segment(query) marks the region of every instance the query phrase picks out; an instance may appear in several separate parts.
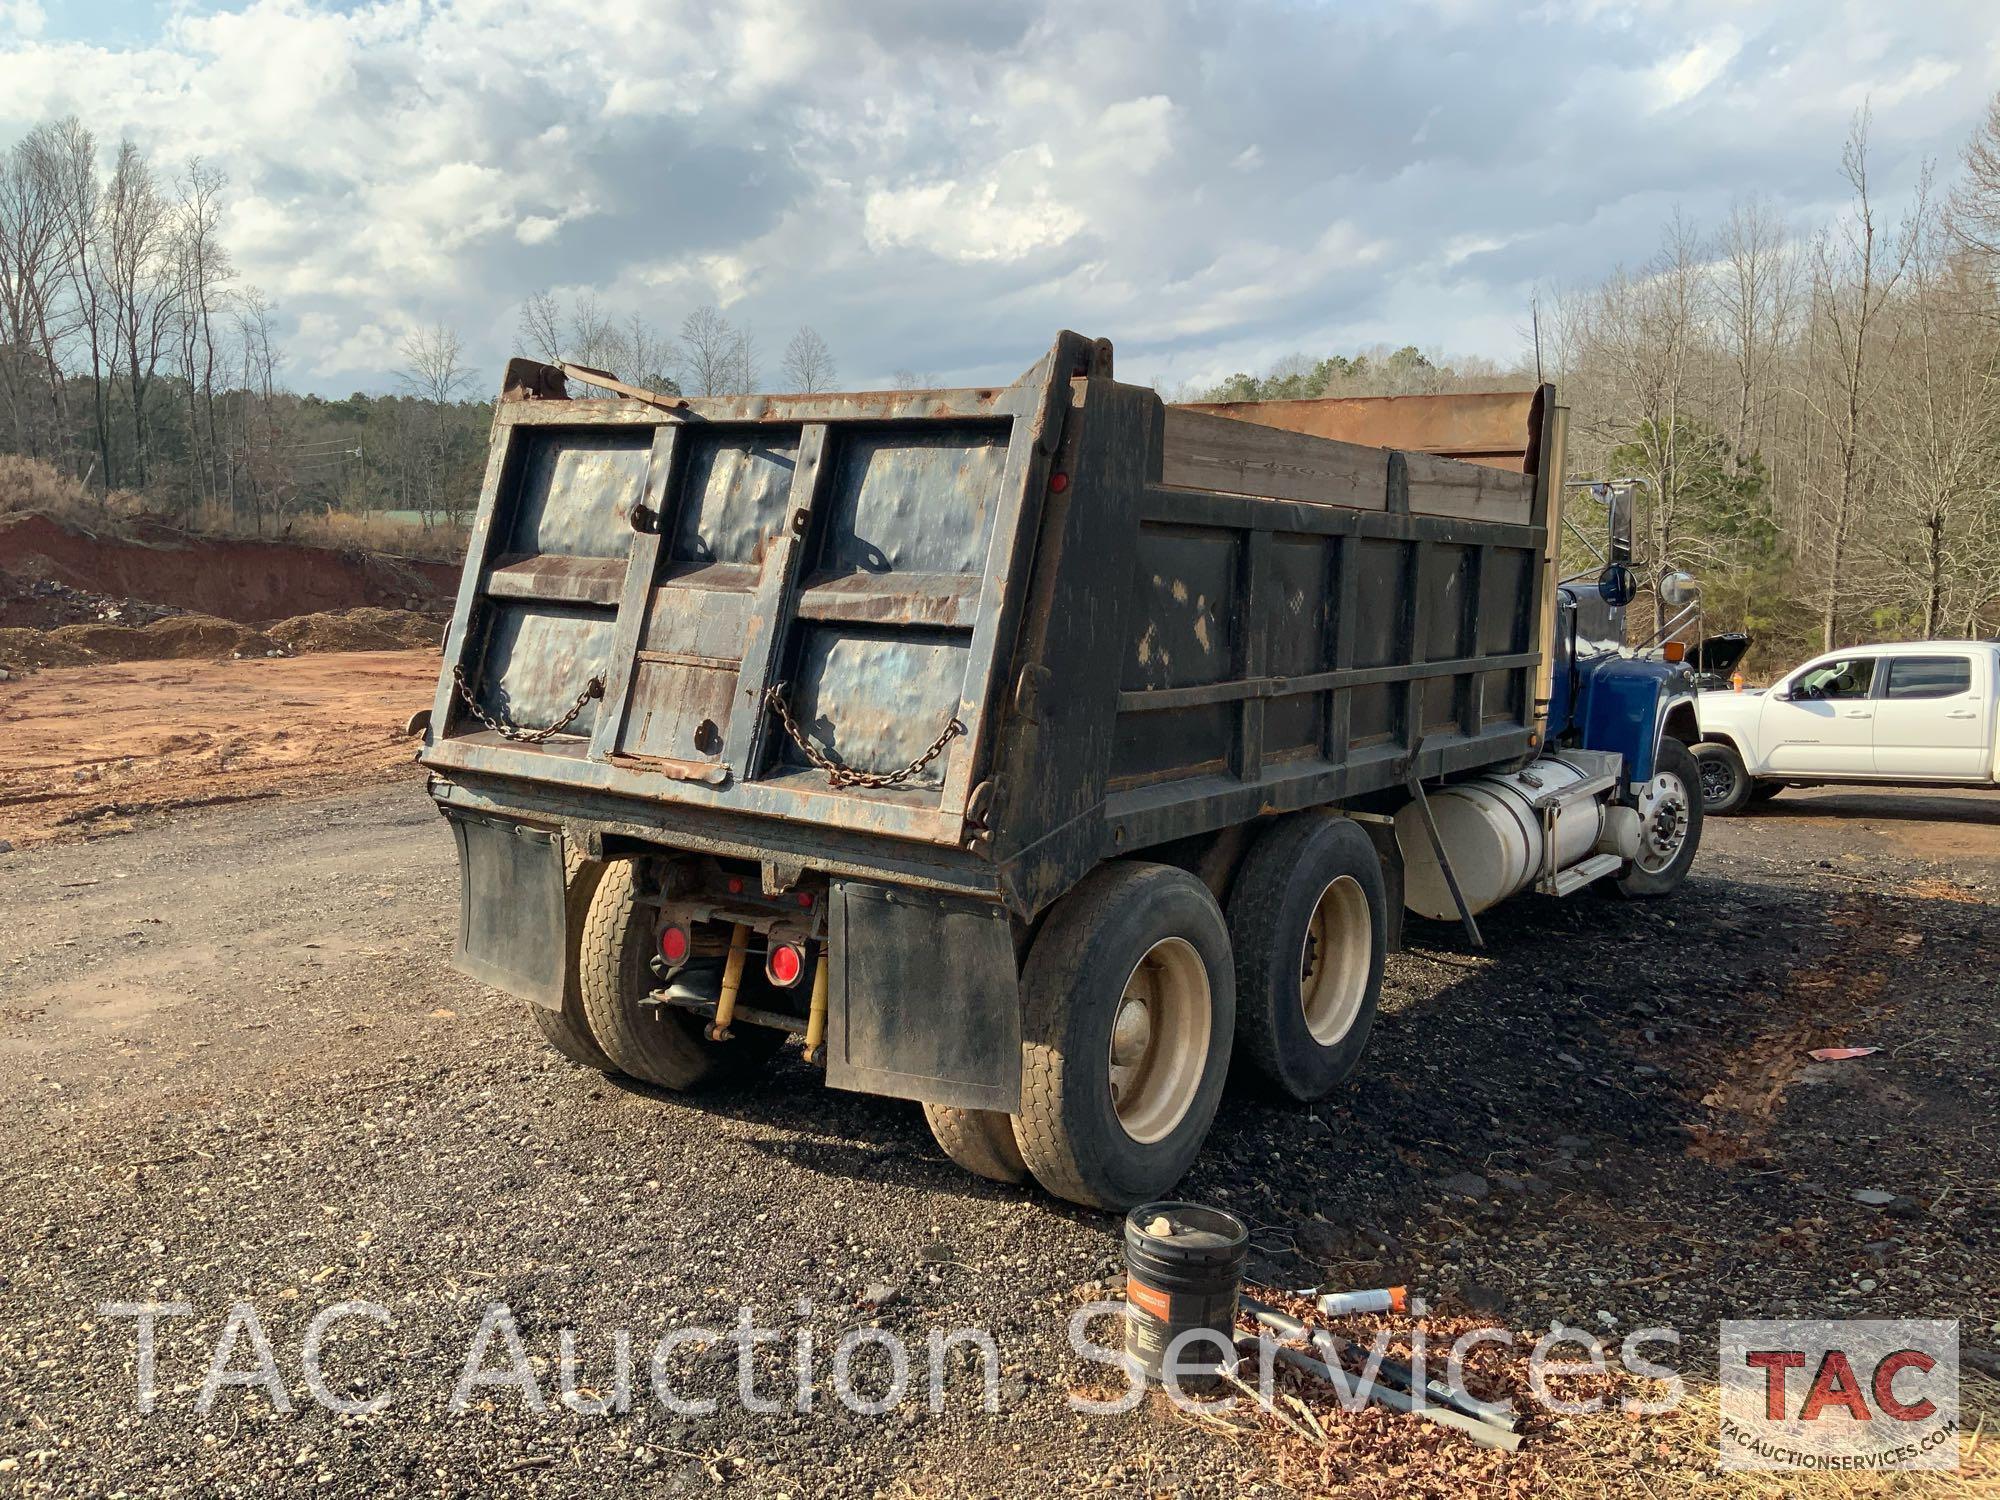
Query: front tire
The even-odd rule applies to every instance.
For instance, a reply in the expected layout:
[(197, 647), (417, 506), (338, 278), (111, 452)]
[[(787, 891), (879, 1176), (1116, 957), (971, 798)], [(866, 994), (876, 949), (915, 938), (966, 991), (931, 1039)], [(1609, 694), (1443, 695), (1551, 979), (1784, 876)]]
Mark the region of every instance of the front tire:
[(1703, 810), (1708, 815), (1725, 816), (1736, 814), (1753, 798), (1756, 786), (1738, 752), (1728, 745), (1717, 743), (1704, 743), (1694, 746), (1691, 753), (1696, 765)]
[(1387, 935), (1386, 900), (1379, 858), (1366, 834), (1352, 820), (1321, 813), (1301, 813), (1277, 823), (1262, 835), (1237, 874), (1230, 896), (1228, 918), (1236, 965), (1238, 1060), (1272, 1089), (1294, 1102), (1312, 1102), (1327, 1096), (1356, 1069), (1367, 1042), (1379, 1002)]
[(1679, 887), (1691, 866), (1700, 843), (1704, 816), (1697, 759), (1679, 740), (1662, 737), (1656, 759), (1655, 774), (1641, 798), (1641, 852), (1615, 879), (1616, 890), (1627, 897), (1652, 898), (1667, 895)]
[(639, 865), (624, 859), (607, 865), (591, 900), (579, 945), (579, 993), (590, 1033), (620, 1071), (663, 1088), (683, 1090), (745, 1074), (770, 1058), (784, 1042), (782, 1032), (742, 1024), (732, 1041), (708, 1042), (701, 1019), (686, 1010), (644, 1002), (656, 985), (649, 965), (654, 951), (653, 907), (640, 904)]
[(1227, 926), (1213, 896), (1197, 878), (1171, 866), (1121, 861), (1092, 874), (1054, 908), (1029, 954), (1022, 981), (1024, 1007), (1022, 1109), (1014, 1128), (1023, 1160), (1046, 1191), (1082, 1205), (1119, 1211), (1167, 1193), (1192, 1164), (1212, 1124), (1227, 1072), (1235, 1019), (1235, 977)]

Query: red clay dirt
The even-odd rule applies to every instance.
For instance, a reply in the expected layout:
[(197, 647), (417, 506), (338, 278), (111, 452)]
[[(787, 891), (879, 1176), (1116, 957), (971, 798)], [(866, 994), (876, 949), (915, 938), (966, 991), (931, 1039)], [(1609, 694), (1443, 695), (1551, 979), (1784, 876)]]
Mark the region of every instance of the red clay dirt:
[(459, 565), (282, 541), (191, 536), (158, 526), (148, 528), (145, 538), (94, 534), (36, 512), (0, 518), (0, 570), (24, 577), (48, 579), (95, 594), (146, 601), (247, 624), (362, 605), (421, 610), (449, 599), (458, 584)]
[(262, 659), (134, 663), (51, 669), (0, 686), (0, 837), (17, 845), (64, 836), (122, 831), (134, 814), (208, 803), (331, 790), (416, 771), (402, 728), (410, 713), (431, 704), (439, 661), (434, 650), (403, 650)]

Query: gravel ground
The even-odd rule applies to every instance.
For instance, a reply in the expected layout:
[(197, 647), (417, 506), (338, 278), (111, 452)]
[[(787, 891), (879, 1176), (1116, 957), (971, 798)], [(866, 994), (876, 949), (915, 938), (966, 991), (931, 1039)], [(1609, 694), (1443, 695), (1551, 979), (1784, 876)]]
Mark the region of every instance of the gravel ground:
[[(1069, 1311), (1120, 1281), (1116, 1220), (961, 1176), (933, 1147), (915, 1106), (827, 1091), (790, 1059), (758, 1087), (685, 1100), (597, 1077), (547, 1052), (518, 1006), (445, 966), (458, 892), (448, 836), (410, 779), (361, 792), (144, 818), (129, 835), (0, 853), (0, 1208), (0, 1475), (27, 1493), (576, 1494), (619, 1483), (664, 1493), (1031, 1495), (1080, 1489), (1221, 1494), (1283, 1487), (1269, 1453), (1148, 1404), (1129, 1416), (1080, 1416), (1066, 1396), (1106, 1383), (1065, 1349)], [(1252, 1276), (1271, 1285), (1409, 1283), (1444, 1308), (1534, 1330), (1558, 1319), (1615, 1335), (1648, 1323), (1682, 1330), (1681, 1368), (1712, 1371), (1716, 1320), (1727, 1315), (1952, 1316), (1974, 1363), (2000, 1344), (2000, 1068), (1992, 960), (2000, 939), (2000, 798), (1788, 792), (1757, 818), (1715, 822), (1693, 881), (1671, 904), (1524, 900), (1484, 919), (1489, 949), (1472, 953), (1455, 929), (1419, 923), (1390, 965), (1384, 1015), (1358, 1081), (1311, 1113), (1231, 1096), (1186, 1195), (1230, 1206), (1257, 1226)], [(920, 1391), (931, 1331), (984, 1327), (1000, 1350), (1000, 1411), (987, 1414), (959, 1357), (939, 1414), (915, 1396), (880, 1417), (848, 1413), (833, 1397), (833, 1348), (845, 1332), (874, 1324), (908, 1341)], [(614, 1331), (630, 1332), (634, 1393), (629, 1413), (531, 1412), (518, 1388), (481, 1387), (461, 1415), (447, 1409), (484, 1311), (511, 1308), (528, 1368), (551, 1401), (560, 1387), (559, 1330), (574, 1329), (580, 1399), (610, 1394)], [(742, 1305), (783, 1338), (758, 1356), (759, 1392), (791, 1397), (799, 1331), (813, 1335), (814, 1411), (747, 1412), (735, 1397), (734, 1344), (677, 1346), (665, 1370), (679, 1396), (725, 1395), (715, 1415), (676, 1416), (647, 1391), (647, 1354), (669, 1327), (728, 1327)], [(287, 1394), (228, 1387), (201, 1413), (196, 1394), (233, 1303), (254, 1305)], [(325, 1386), (349, 1400), (388, 1395), (380, 1412), (334, 1416), (310, 1397), (299, 1356), (312, 1315), (346, 1298), (382, 1304), (394, 1321), (338, 1321), (321, 1348)], [(160, 1324), (154, 1411), (134, 1411), (135, 1325), (99, 1304), (151, 1300), (190, 1307)], [(879, 1394), (889, 1373), (880, 1349), (853, 1358), (854, 1385)], [(1857, 1062), (1811, 1063), (1808, 1047), (1882, 1046)], [(1419, 1468), (1397, 1479), (1404, 1493), (1451, 1493)], [(1657, 1477), (1713, 1457), (1658, 1449)], [(230, 1368), (255, 1367), (247, 1332)]]

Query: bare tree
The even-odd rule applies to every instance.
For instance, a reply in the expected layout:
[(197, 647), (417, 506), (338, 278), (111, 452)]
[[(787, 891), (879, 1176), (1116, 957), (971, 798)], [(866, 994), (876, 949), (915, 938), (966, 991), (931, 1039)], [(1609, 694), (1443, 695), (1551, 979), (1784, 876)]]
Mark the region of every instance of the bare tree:
[(1869, 542), (1891, 592), (1932, 639), (1984, 604), (2000, 560), (1994, 550), (2000, 519), (2000, 330), (1988, 316), (1991, 288), (1962, 254), (1952, 255), (1945, 223), (1934, 214), (1917, 226), (1906, 294), (1891, 307), (1899, 335), (1883, 360), (1869, 424), (1870, 446), (1878, 456), (1887, 482)]
[(1770, 398), (1775, 392), (1774, 372), (1785, 347), (1797, 307), (1798, 264), (1790, 230), (1767, 202), (1751, 197), (1734, 204), (1720, 244), (1723, 257), (1718, 294), (1722, 331), (1736, 379), (1737, 400), (1732, 436), (1738, 454), (1758, 451)]
[(787, 345), (782, 367), (785, 380), (792, 389), (804, 393), (817, 393), (832, 389), (836, 374), (832, 353), (824, 338), (810, 326), (802, 326)]
[(161, 195), (149, 164), (133, 142), (122, 140), (103, 202), (103, 232), (99, 238), (100, 278), (106, 290), (112, 330), (123, 356), (131, 414), (134, 472), (138, 486), (147, 484), (150, 440), (146, 399), (177, 312), (179, 287), (170, 250), (169, 205)]
[(1950, 227), (1964, 245), (1989, 257), (2000, 256), (2000, 93), (1989, 102), (1986, 115), (1969, 140), (1963, 154), (1964, 174), (1951, 199)]
[[(214, 326), (215, 315), (234, 273), (219, 235), (224, 174), (195, 157), (189, 159), (181, 177), (173, 230), (174, 273), (178, 287), (180, 353), (188, 415), (190, 503), (199, 503), (205, 485), (213, 496), (221, 447), (216, 406), (215, 376), (218, 355)], [(222, 464), (224, 474), (234, 473), (228, 465)]]
[(712, 305), (704, 305), (691, 312), (683, 322), (680, 331), (680, 355), (686, 382), (692, 394), (704, 396), (746, 391), (754, 385), (754, 344), (748, 332), (736, 328)]
[[(1917, 236), (1910, 229), (1896, 235), (1879, 227), (1868, 172), (1869, 110), (1864, 106), (1855, 116), (1842, 155), (1842, 170), (1852, 192), (1849, 212), (1834, 230), (1821, 237), (1814, 256), (1812, 285), (1815, 338), (1831, 373), (1828, 419), (1833, 430), (1835, 470), (1827, 495), (1819, 553), (1822, 650), (1838, 644), (1844, 577), (1858, 509), (1865, 495), (1867, 453), (1863, 444), (1863, 416), (1882, 311), (1908, 270)], [(1928, 172), (1912, 217), (1922, 216)]]
[(560, 300), (549, 290), (540, 290), (529, 294), (523, 302), (518, 322), (519, 334), (525, 346), (545, 362), (554, 362), (564, 357)]
[(108, 325), (100, 266), (102, 192), (97, 173), (95, 137), (73, 115), (55, 123), (37, 160), (60, 225), (61, 275), (69, 298), (68, 321), (70, 328), (81, 333), (88, 351), (97, 459), (87, 472), (79, 465), (79, 475), (87, 484), (94, 476), (101, 494), (107, 495), (111, 484), (110, 422), (106, 376)]
[[(54, 199), (54, 177), (48, 164), (53, 128), (42, 124), (0, 158), (0, 346), (8, 352), (1, 364), (19, 450), (32, 455), (60, 455), (68, 430), (62, 364), (52, 321), (59, 292), (63, 250), (60, 214)], [(43, 413), (43, 388), (49, 410)]]
[(420, 465), (417, 490), (418, 506), (428, 527), (440, 516), (456, 526), (464, 509), (463, 498), (452, 488), (455, 429), (449, 419), (449, 408), (460, 398), (472, 375), (462, 362), (462, 342), (455, 331), (441, 322), (414, 330), (400, 345), (404, 366), (398, 373), (399, 382), (421, 405), (425, 418), (419, 443)]

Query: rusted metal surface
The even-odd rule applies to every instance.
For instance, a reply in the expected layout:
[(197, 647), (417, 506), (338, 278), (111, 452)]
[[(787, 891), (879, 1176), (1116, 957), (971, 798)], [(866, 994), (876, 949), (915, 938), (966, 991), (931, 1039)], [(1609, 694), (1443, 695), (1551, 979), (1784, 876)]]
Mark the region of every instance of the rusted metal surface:
[(1177, 408), (1365, 446), (1419, 451), (1519, 472), (1523, 469), (1535, 429), (1532, 411), (1536, 390), (1517, 392), (1180, 404)]
[[(1376, 458), (1307, 434), (1274, 445), (1209, 414), (1177, 424), (1180, 484), (1162, 482), (1169, 416), (1155, 393), (1111, 379), (1108, 345), (1063, 334), (1044, 360), (1008, 388), (787, 397), (558, 399), (532, 370), (509, 369), (517, 398), (503, 402), (447, 656), (511, 722), (546, 722), (596, 673), (607, 693), (576, 730), (532, 749), (507, 743), (444, 704), (423, 759), (498, 803), (579, 809), (667, 844), (694, 835), (810, 869), (908, 868), (886, 845), (930, 845), (954, 862), (953, 889), (986, 889), (1029, 916), (1106, 857), (1288, 807), (1359, 798), (1400, 786), (1418, 746), (1424, 776), (1511, 760), (1531, 745), (1542, 483), (1454, 466), (1418, 448), (1531, 462), (1531, 396), (1271, 404), (1259, 415), (1336, 425), (1343, 444), (1385, 437), (1400, 445)], [(833, 784), (827, 765), (881, 778), (920, 760), (954, 719), (965, 726), (904, 785)], [(775, 687), (816, 755), (801, 753), (766, 702)]]

